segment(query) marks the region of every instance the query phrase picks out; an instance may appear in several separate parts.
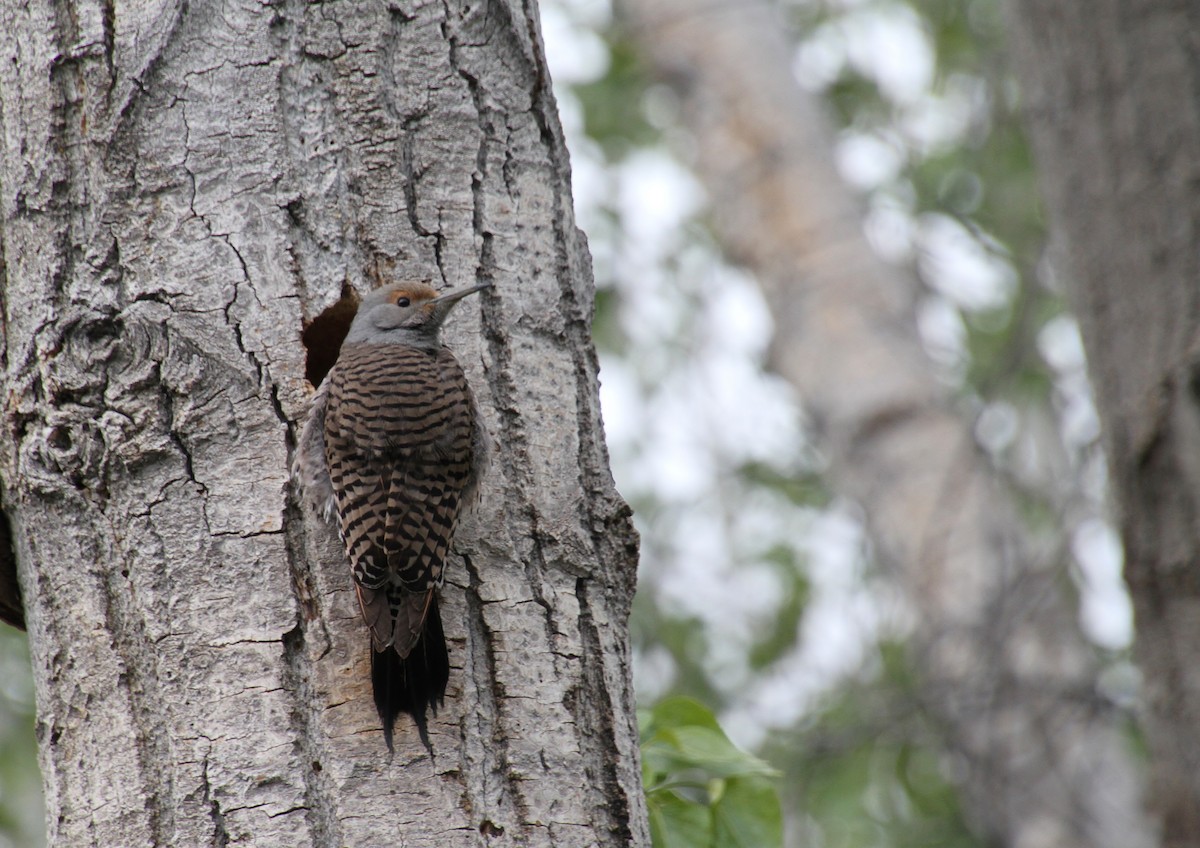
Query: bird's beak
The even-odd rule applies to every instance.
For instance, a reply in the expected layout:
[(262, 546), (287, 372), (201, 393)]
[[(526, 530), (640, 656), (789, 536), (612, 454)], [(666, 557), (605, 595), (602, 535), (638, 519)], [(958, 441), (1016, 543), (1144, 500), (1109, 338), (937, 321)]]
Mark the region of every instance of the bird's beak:
[(452, 304), (465, 297), (488, 288), (492, 287), (492, 283), (488, 282), (468, 288), (452, 291), (439, 296), (427, 302), (429, 304), (436, 304), (442, 307), (448, 307)]

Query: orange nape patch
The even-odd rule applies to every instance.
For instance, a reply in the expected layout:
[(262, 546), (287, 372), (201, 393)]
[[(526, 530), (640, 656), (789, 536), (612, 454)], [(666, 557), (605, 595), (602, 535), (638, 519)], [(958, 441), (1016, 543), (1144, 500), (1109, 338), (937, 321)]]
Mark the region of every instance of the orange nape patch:
[(438, 292), (430, 285), (415, 282), (398, 284), (387, 298), (391, 303), (395, 304), (402, 298), (406, 298), (415, 303), (430, 300), (438, 296)]
[(318, 387), (336, 361), (342, 344), (356, 315), (360, 299), (349, 285), (343, 287), (342, 297), (319, 315), (302, 331), (301, 339), (306, 351), (306, 376), (311, 385)]

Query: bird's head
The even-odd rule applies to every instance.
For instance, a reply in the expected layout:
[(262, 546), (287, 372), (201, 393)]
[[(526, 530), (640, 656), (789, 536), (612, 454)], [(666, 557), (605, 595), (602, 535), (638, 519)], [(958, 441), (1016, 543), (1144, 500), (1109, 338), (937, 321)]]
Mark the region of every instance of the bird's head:
[(487, 283), (438, 295), (437, 291), (427, 284), (407, 282), (388, 285), (372, 291), (362, 300), (346, 338), (347, 343), (363, 342), (372, 343), (400, 343), (418, 346), (437, 346), (440, 326), (460, 299), (491, 286)]

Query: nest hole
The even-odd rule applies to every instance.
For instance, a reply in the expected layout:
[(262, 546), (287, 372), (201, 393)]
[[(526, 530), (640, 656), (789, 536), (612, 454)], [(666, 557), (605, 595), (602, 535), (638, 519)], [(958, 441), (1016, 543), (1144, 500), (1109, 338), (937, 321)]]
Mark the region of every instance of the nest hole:
[(341, 298), (311, 321), (302, 332), (301, 339), (306, 351), (306, 377), (314, 387), (319, 386), (338, 358), (341, 346), (358, 309), (360, 300), (356, 292), (348, 285), (343, 285)]

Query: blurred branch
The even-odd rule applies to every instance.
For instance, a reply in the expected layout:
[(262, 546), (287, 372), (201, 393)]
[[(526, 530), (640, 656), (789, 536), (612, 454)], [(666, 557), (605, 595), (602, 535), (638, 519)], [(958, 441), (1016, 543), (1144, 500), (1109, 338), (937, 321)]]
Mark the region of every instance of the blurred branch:
[(1195, 646), (1200, 638), (1200, 584), (1196, 580), (1200, 540), (1200, 312), (1197, 301), (1200, 255), (1196, 249), (1200, 218), (1196, 178), (1200, 131), (1200, 8), (1190, 3), (1146, 2), (1133, 15), (1123, 4), (1079, 2), (1044, 4), (1015, 0), (1008, 5), (1012, 45), (1056, 251), (1054, 256), (1078, 317), (1101, 421), (1137, 626), (1136, 657), (1145, 679), (1145, 724), (1150, 750), (1153, 807), (1162, 814), (1164, 846), (1200, 845), (1200, 676), (1196, 672)]
[(1062, 571), (1032, 557), (1008, 493), (974, 445), (970, 423), (952, 408), (920, 346), (914, 323), (915, 282), (876, 258), (861, 234), (861, 211), (832, 166), (832, 133), (817, 102), (794, 83), (781, 19), (762, 1), (697, 5), (691, 0), (624, 0), (620, 12), (649, 64), (677, 93), (694, 140), (697, 170), (711, 196), (715, 228), (729, 254), (756, 272), (777, 322), (770, 364), (798, 388), (830, 465), (831, 484), (864, 507), (878, 559), (891, 568), (916, 612), (915, 654), (925, 701), (969, 765), (962, 786), (975, 826), (1004, 845), (1145, 847), (1153, 842), (1141, 809), (1140, 777), (1112, 716), (1093, 694), (1095, 654), (1082, 638)]

